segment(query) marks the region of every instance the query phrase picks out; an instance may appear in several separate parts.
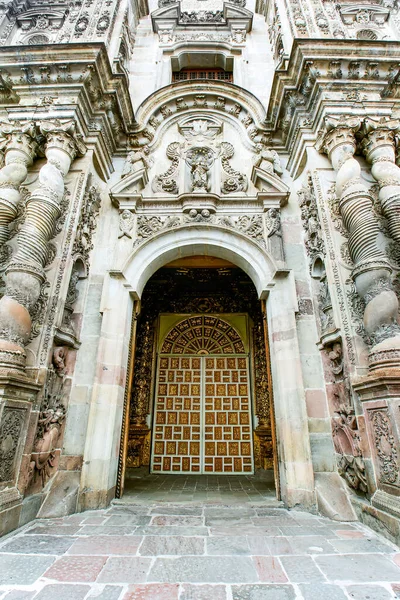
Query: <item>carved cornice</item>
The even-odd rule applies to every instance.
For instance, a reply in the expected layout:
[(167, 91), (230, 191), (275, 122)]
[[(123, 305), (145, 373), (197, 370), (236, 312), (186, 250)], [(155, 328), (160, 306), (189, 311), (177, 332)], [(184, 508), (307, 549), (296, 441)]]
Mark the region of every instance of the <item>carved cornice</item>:
[(300, 162), (305, 140), (310, 144), (317, 139), (318, 133), (323, 127), (324, 117), (328, 114), (338, 116), (348, 113), (365, 118), (366, 107), (371, 102), (371, 108), (367, 112), (374, 117), (379, 106), (380, 115), (390, 115), (393, 109), (393, 104), (400, 95), (400, 43), (392, 41), (370, 41), (337, 39), (333, 40), (295, 39), (287, 68), (276, 70), (268, 109), (266, 126), (271, 132), (276, 143), (275, 147), (278, 151), (284, 148), (292, 153), (288, 167), (292, 172)]
[(91, 147), (97, 146), (99, 162), (105, 170), (109, 169), (111, 156), (116, 150), (125, 146), (127, 133), (132, 129), (135, 119), (129, 91), (128, 79), (125, 74), (113, 74), (105, 47), (102, 43), (81, 43), (40, 46), (19, 47), (19, 51), (24, 53), (24, 61), (22, 70), (19, 56), (14, 47), (3, 47), (0, 64), (1, 76), (4, 82), (21, 100), (17, 106), (14, 101), (2, 101), (3, 108), (9, 105), (10, 119), (16, 112), (19, 119), (30, 118), (34, 109), (36, 119), (40, 120), (48, 118), (50, 106), (55, 105), (60, 119), (74, 119), (79, 125), (79, 133), (83, 135)]

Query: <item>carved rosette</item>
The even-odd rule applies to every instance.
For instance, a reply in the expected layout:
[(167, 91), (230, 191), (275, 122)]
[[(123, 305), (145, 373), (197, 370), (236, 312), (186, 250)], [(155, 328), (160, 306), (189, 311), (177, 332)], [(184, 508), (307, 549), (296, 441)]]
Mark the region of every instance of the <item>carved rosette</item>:
[(336, 185), (336, 193), (339, 199), (339, 210), (345, 227), (349, 235), (348, 242), (351, 259), (355, 265), (352, 275), (358, 293), (365, 302), (366, 306), (364, 313), (364, 327), (371, 341), (374, 346), (386, 341), (385, 350), (395, 347), (400, 349), (400, 329), (397, 324), (398, 300), (390, 285), (391, 269), (386, 256), (378, 244), (379, 236), (379, 225), (373, 210), (372, 199), (368, 190), (361, 180), (361, 167), (354, 157), (356, 146), (355, 134), (360, 131), (361, 125), (360, 119), (342, 116), (341, 118), (326, 118), (325, 123), (325, 133), (319, 144), (319, 149), (328, 155), (337, 174)]
[(23, 372), (23, 364), (25, 360), (24, 348), (30, 337), (32, 324), (30, 315), (39, 297), (45, 277), (43, 269), (48, 257), (48, 244), (54, 233), (56, 221), (60, 214), (60, 207), (64, 194), (64, 177), (68, 172), (71, 164), (76, 155), (84, 152), (85, 148), (80, 140), (75, 137), (75, 125), (73, 121), (62, 124), (58, 121), (43, 121), (40, 125), (40, 130), (46, 141), (45, 146), (46, 163), (41, 169), (38, 177), (39, 185), (32, 193), (27, 203), (25, 219), (17, 237), (18, 249), (7, 269), (5, 275), (6, 292), (0, 301), (0, 369), (10, 368), (10, 360), (15, 362), (14, 369), (18, 372)]
[(18, 206), (21, 200), (20, 187), (26, 178), (28, 173), (27, 168), (31, 165), (36, 154), (37, 144), (35, 140), (36, 133), (36, 129), (34, 124), (30, 122), (22, 124), (18, 122), (7, 123), (5, 122), (0, 122), (0, 149), (4, 150), (5, 154), (5, 163), (0, 172), (0, 249), (9, 238), (9, 225), (18, 215)]

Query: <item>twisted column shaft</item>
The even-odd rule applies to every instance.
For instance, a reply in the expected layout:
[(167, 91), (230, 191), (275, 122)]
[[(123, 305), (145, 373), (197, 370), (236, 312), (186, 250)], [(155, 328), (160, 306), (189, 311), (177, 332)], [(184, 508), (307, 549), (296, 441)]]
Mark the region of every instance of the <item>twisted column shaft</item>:
[(23, 373), (25, 362), (24, 347), (29, 339), (31, 327), (30, 312), (39, 298), (41, 286), (45, 279), (44, 266), (46, 261), (48, 242), (53, 237), (56, 221), (60, 213), (60, 206), (64, 193), (64, 179), (76, 154), (84, 151), (84, 147), (74, 136), (75, 125), (72, 121), (65, 124), (45, 121), (40, 124), (40, 131), (46, 140), (45, 151), (47, 162), (41, 169), (38, 177), (39, 185), (32, 193), (27, 203), (25, 220), (17, 236), (17, 250), (6, 270), (5, 277), (6, 291), (0, 302), (0, 370), (15, 370)]
[(362, 145), (367, 161), (371, 163), (371, 173), (379, 185), (379, 197), (383, 213), (387, 220), (390, 235), (395, 242), (400, 242), (400, 167), (396, 165), (395, 150), (395, 137), (400, 131), (400, 122), (397, 120), (375, 120), (368, 118), (364, 121), (362, 130), (364, 137), (362, 141)]
[(0, 250), (9, 237), (9, 224), (18, 216), (18, 207), (20, 200), (20, 187), (27, 177), (28, 172), (27, 168), (31, 165), (36, 154), (37, 144), (35, 140), (36, 133), (36, 129), (33, 123), (26, 123), (22, 124), (18, 122), (8, 123), (0, 122), (0, 148), (5, 149), (5, 164), (0, 170)]
[(352, 274), (358, 294), (363, 298), (366, 304), (364, 315), (364, 327), (374, 344), (390, 338), (396, 338), (395, 346), (399, 340), (400, 329), (397, 323), (398, 307), (398, 299), (391, 286), (391, 269), (383, 249), (383, 242), (377, 219), (374, 213), (371, 195), (361, 179), (361, 168), (354, 156), (356, 149), (355, 134), (360, 130), (361, 124), (359, 118), (345, 118), (338, 119), (330, 118), (325, 120), (325, 134), (319, 145), (319, 149), (328, 155), (337, 174), (336, 193), (339, 199), (339, 209), (346, 229), (349, 235), (349, 252), (355, 265)]

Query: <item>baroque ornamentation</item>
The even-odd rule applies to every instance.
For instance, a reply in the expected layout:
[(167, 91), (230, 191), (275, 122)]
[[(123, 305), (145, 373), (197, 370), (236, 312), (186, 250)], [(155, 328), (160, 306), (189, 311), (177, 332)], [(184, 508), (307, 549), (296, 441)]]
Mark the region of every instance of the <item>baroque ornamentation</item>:
[(60, 435), (61, 428), (66, 416), (66, 410), (62, 400), (63, 380), (57, 377), (54, 371), (50, 370), (46, 384), (44, 393), (44, 397), (39, 415), (37, 430), (32, 452), (30, 466), (30, 481), (40, 478), (42, 487), (51, 476), (55, 463), (56, 456), (55, 452)]
[(179, 190), (177, 180), (180, 161), (181, 144), (178, 142), (173, 142), (168, 145), (166, 153), (168, 158), (172, 161), (170, 167), (162, 174), (154, 177), (152, 185), (152, 189), (155, 193), (163, 191), (172, 194), (178, 194)]
[[(64, 177), (68, 172), (72, 161), (78, 153), (83, 153), (85, 149), (80, 139), (75, 134), (75, 124), (72, 120), (65, 123), (57, 121), (43, 121), (38, 125), (45, 142), (44, 149), (47, 161), (39, 172), (38, 185), (31, 194), (26, 206), (25, 219), (18, 233), (17, 242), (18, 248), (5, 274), (6, 292), (0, 301), (0, 331), (7, 325), (11, 337), (17, 336), (24, 341), (23, 345), (16, 344), (11, 349), (18, 354), (23, 353), (23, 346), (30, 339), (32, 322), (27, 311), (31, 311), (40, 296), (42, 285), (45, 280), (44, 269), (48, 255), (48, 244), (54, 233), (56, 221), (60, 214), (60, 204), (64, 194)], [(10, 346), (8, 339), (0, 338), (0, 365), (2, 349), (7, 350), (5, 360), (8, 365)], [(9, 310), (16, 301), (21, 306), (19, 314)], [(18, 361), (17, 371), (21, 371), (19, 358)], [(19, 290), (23, 290), (22, 296)]]
[(97, 222), (97, 216), (100, 209), (101, 198), (97, 186), (91, 185), (85, 193), (83, 200), (80, 217), (74, 243), (72, 250), (72, 255), (82, 257), (84, 263), (88, 268), (89, 262), (89, 256), (90, 252), (93, 248), (92, 238), (96, 228)]
[(379, 410), (372, 410), (368, 411), (373, 432), (379, 471), (379, 479), (380, 483), (394, 484), (398, 484), (399, 473), (398, 456), (394, 437), (391, 426), (389, 414), (387, 409), (381, 409)]
[(17, 456), (17, 452), (22, 434), (22, 430), (24, 426), (25, 418), (25, 411), (9, 407), (5, 407), (2, 414), (0, 429), (0, 482), (11, 482), (15, 477), (15, 464)]
[(397, 321), (398, 303), (395, 293), (391, 290), (384, 289), (370, 300), (368, 294), (369, 288), (373, 288), (377, 280), (390, 280), (391, 268), (383, 251), (378, 243), (379, 235), (379, 225), (373, 210), (372, 199), (370, 194), (361, 179), (361, 168), (354, 156), (356, 149), (355, 135), (361, 130), (361, 122), (359, 118), (342, 116), (338, 118), (325, 118), (325, 131), (318, 144), (319, 149), (328, 154), (334, 168), (337, 172), (336, 193), (339, 200), (339, 210), (345, 227), (348, 232), (348, 246), (350, 256), (355, 266), (352, 274), (358, 294), (367, 302), (364, 314), (364, 326), (368, 336), (372, 336), (375, 331), (385, 326), (385, 331), (388, 337), (396, 336), (394, 328), (386, 328)]
[(298, 199), (301, 211), (301, 218), (304, 230), (305, 230), (305, 244), (307, 252), (310, 258), (311, 264), (316, 257), (325, 255), (325, 247), (323, 239), (319, 220), (317, 203), (312, 179), (310, 174), (308, 173), (307, 184), (302, 186), (298, 193)]
[(227, 142), (222, 142), (220, 145), (220, 154), (222, 167), (225, 174), (222, 179), (221, 191), (225, 194), (236, 192), (246, 192), (248, 187), (247, 176), (232, 168), (229, 161), (234, 156), (234, 149), (233, 145)]

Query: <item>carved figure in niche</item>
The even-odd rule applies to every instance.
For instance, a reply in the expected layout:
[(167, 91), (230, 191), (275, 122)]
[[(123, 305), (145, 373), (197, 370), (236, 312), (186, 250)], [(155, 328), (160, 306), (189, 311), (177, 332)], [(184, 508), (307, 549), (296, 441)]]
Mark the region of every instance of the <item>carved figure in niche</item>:
[(60, 377), (66, 374), (66, 360), (68, 352), (67, 347), (63, 346), (56, 346), (53, 351), (52, 361), (56, 374)]
[(270, 250), (274, 258), (278, 260), (284, 260), (283, 247), (281, 228), (281, 221), (279, 209), (271, 208), (267, 211), (266, 218), (267, 236), (269, 240), (270, 244)]
[(119, 239), (125, 236), (130, 239), (132, 239), (131, 231), (133, 227), (134, 217), (130, 210), (124, 209), (120, 214), (119, 219), (119, 223), (120, 233), (118, 236)]
[(277, 174), (275, 175), (282, 176), (283, 170), (278, 153), (274, 150), (268, 148), (263, 145), (265, 144), (257, 143), (256, 148), (257, 155), (254, 160), (254, 165), (263, 169), (272, 175)]
[(343, 354), (341, 342), (337, 342), (332, 345), (332, 348), (328, 352), (328, 356), (331, 362), (331, 367), (332, 371), (336, 376), (343, 372)]
[(36, 441), (33, 448), (33, 452), (31, 456), (30, 470), (33, 476), (35, 468), (41, 478), (43, 487), (46, 481), (51, 475), (51, 468), (55, 466), (54, 462), (55, 458), (55, 452), (63, 421), (64, 421), (66, 412), (63, 404), (59, 404), (53, 408), (47, 408), (39, 414), (38, 426), (42, 431), (42, 435)]
[(121, 179), (143, 168), (149, 168), (152, 166), (153, 162), (149, 157), (150, 150), (147, 144), (141, 149), (132, 151), (128, 153), (122, 172)]
[(209, 170), (214, 161), (214, 154), (209, 148), (201, 147), (195, 148), (188, 151), (186, 155), (186, 162), (191, 168), (191, 185), (192, 191), (203, 191), (207, 192), (210, 190), (209, 179)]

